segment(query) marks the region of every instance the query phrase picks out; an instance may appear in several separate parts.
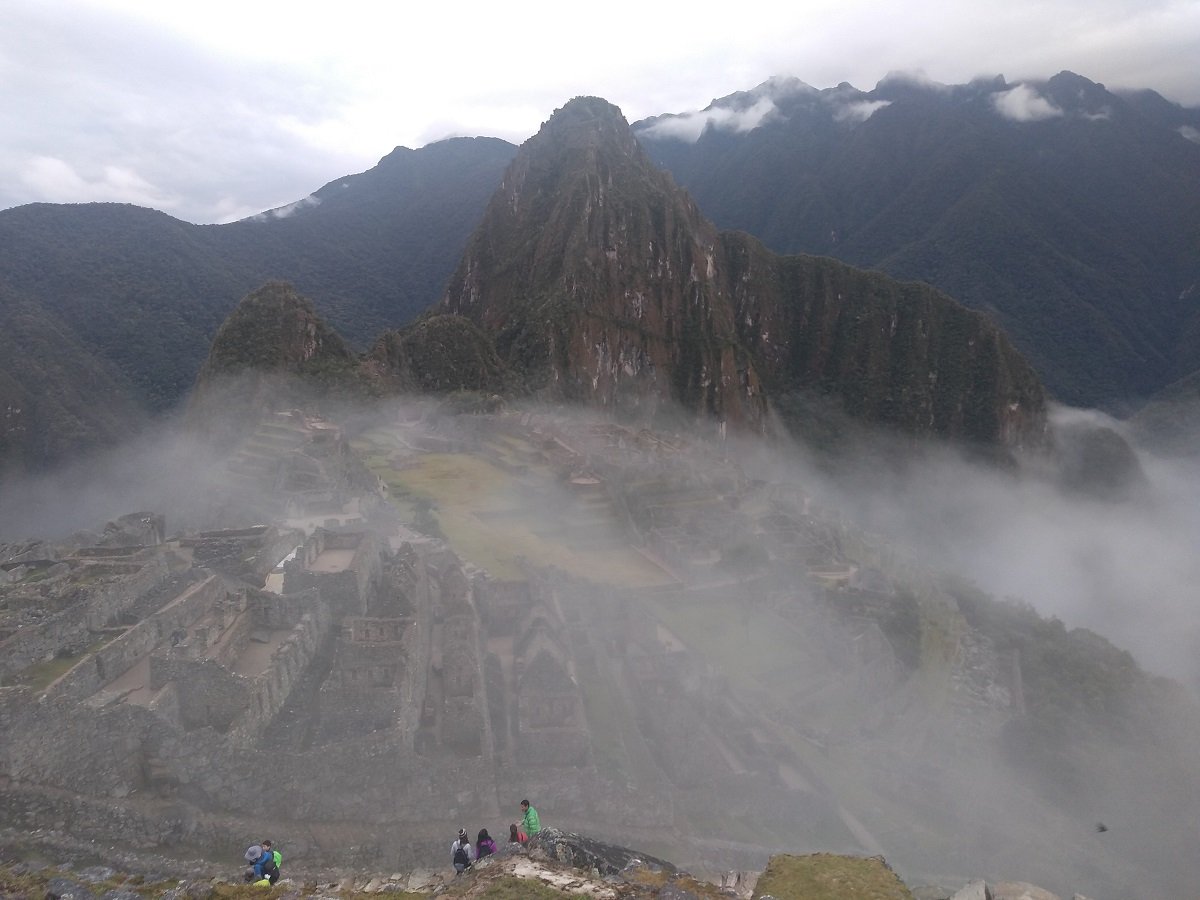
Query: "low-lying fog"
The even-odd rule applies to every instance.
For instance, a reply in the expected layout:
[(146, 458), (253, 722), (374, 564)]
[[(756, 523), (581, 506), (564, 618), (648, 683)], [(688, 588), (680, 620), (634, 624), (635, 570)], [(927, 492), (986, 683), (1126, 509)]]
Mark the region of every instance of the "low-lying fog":
[[(1164, 460), (1139, 451), (1138, 458), (1149, 480), (1149, 490), (1125, 502), (1102, 501), (1060, 490), (1047, 480), (968, 461), (951, 449), (929, 450), (900, 467), (880, 466), (881, 442), (859, 461), (843, 457), (836, 478), (807, 463), (804, 450), (744, 443), (738, 455), (767, 476), (800, 482), (821, 505), (842, 511), (856, 524), (906, 548), (923, 562), (968, 577), (993, 596), (1029, 602), (1043, 615), (1059, 617), (1068, 627), (1087, 627), (1133, 653), (1143, 668), (1181, 680), (1194, 690), (1200, 683), (1200, 551), (1200, 459)], [(212, 453), (174, 422), (163, 422), (136, 441), (45, 474), (6, 478), (0, 485), (0, 541), (64, 537), (77, 529), (95, 529), (125, 513), (144, 509), (166, 514), (169, 532), (209, 526), (208, 485), (222, 473)], [(1119, 430), (1120, 424), (1099, 414), (1058, 409), (1056, 422), (1088, 418)], [(397, 416), (395, 406), (364, 414), (386, 420)]]
[[(929, 450), (901, 464), (890, 464), (886, 441), (877, 442), (859, 459), (844, 455), (835, 467), (814, 465), (802, 449), (731, 440), (729, 449), (752, 475), (796, 482), (823, 508), (840, 511), (849, 520), (930, 566), (967, 576), (992, 596), (1017, 598), (1072, 627), (1087, 627), (1134, 654), (1144, 668), (1178, 678), (1194, 691), (1200, 683), (1200, 626), (1195, 587), (1200, 581), (1200, 461), (1164, 460), (1138, 453), (1150, 487), (1126, 502), (1106, 502), (1063, 491), (1045, 476), (971, 462), (949, 449)], [(164, 423), (135, 442), (49, 474), (6, 479), (0, 485), (0, 542), (34, 537), (61, 538), (80, 528), (95, 530), (125, 513), (146, 510), (165, 514), (169, 533), (237, 523), (213, 522), (209, 486), (221, 478), (221, 462), (176, 424)], [(971, 821), (981, 834), (970, 846), (980, 865), (1021, 866), (1020, 850), (1010, 860), (1002, 852), (1027, 816), (1012, 785), (983, 758), (964, 762), (964, 773), (938, 773), (948, 795), (937, 801), (954, 810), (944, 821)], [(393, 421), (403, 411), (396, 403), (354, 413), (355, 420)], [(1133, 841), (1159, 846), (1162, 826), (1151, 824), (1134, 831)], [(889, 851), (905, 841), (892, 832), (882, 842)], [(900, 759), (887, 759), (894, 776), (923, 783), (899, 774)], [(1059, 422), (1086, 414), (1059, 410)], [(1084, 843), (1093, 826), (1086, 818), (1081, 825)], [(868, 742), (852, 752), (874, 753)], [(850, 705), (861, 699), (847, 686)], [(1190, 799), (1175, 799), (1185, 811)]]
[[(1059, 617), (1067, 627), (1087, 627), (1134, 654), (1142, 668), (1181, 680), (1194, 690), (1200, 687), (1200, 477), (1200, 459), (1161, 459), (1141, 450), (1136, 453), (1149, 485), (1125, 501), (1100, 500), (1062, 489), (1048, 479), (970, 462), (950, 450), (931, 450), (899, 472), (877, 466), (877, 454), (864, 463), (848, 462), (837, 482), (816, 478), (822, 500), (850, 512), (855, 522), (909, 548), (921, 560), (968, 577), (993, 596), (1028, 602), (1044, 616)], [(1122, 432), (1121, 424), (1098, 413), (1059, 408), (1051, 418), (1055, 425), (1085, 421)]]
[(107, 522), (130, 512), (149, 511), (165, 514), (170, 532), (195, 526), (204, 517), (206, 492), (213, 479), (220, 477), (221, 468), (212, 448), (207, 448), (175, 421), (162, 421), (130, 442), (74, 461), (51, 472), (19, 476), (11, 474), (0, 482), (0, 541), (13, 542), (28, 539), (61, 540), (77, 530), (100, 530)]

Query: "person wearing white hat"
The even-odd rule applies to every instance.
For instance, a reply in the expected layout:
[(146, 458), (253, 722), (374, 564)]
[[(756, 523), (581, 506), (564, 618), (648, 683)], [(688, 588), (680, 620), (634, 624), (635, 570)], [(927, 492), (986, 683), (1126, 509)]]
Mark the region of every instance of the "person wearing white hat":
[(470, 867), (474, 859), (473, 851), (465, 828), (459, 828), (457, 839), (453, 842), (451, 847), (452, 861), (456, 874), (460, 874)]

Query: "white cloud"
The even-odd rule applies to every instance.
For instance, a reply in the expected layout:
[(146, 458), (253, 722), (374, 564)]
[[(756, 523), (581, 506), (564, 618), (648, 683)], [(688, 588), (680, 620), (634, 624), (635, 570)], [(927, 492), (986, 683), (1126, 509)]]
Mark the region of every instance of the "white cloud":
[(998, 113), (1008, 119), (1020, 122), (1038, 121), (1058, 117), (1063, 114), (1061, 110), (1039, 94), (1032, 87), (1023, 84), (993, 96), (992, 102)]
[(67, 162), (56, 157), (38, 156), (30, 159), (20, 174), (20, 180), (32, 193), (37, 200), (59, 203), (78, 202), (125, 202), (166, 210), (173, 209), (178, 200), (158, 188), (132, 170), (118, 165), (104, 165), (91, 175), (83, 175)]
[(703, 111), (686, 113), (661, 120), (640, 132), (640, 136), (656, 139), (675, 139), (694, 143), (707, 128), (743, 133), (754, 130), (779, 111), (770, 97), (761, 97), (752, 106), (742, 109), (734, 109), (727, 107), (711, 107)]
[(1193, 142), (1200, 143), (1200, 131), (1194, 127), (1185, 125), (1179, 127), (1178, 132), (1186, 139)]
[(267, 221), (271, 219), (284, 219), (307, 207), (318, 206), (322, 200), (313, 194), (289, 204), (249, 217), (256, 221)]
[(880, 109), (890, 105), (892, 101), (882, 100), (871, 101), (867, 100), (860, 100), (835, 107), (833, 114), (835, 121), (864, 122)]
[[(1200, 84), (1190, 63), (1200, 56), (1200, 2), (1189, 0), (1018, 0), (986, 6), (925, 0), (899, 7), (874, 0), (802, 0), (784, 10), (766, 0), (742, 0), (737, 29), (716, 27), (712, 15), (681, 16), (670, 6), (611, 0), (604, 16), (573, 15), (543, 0), (471, 8), (472, 28), (463, 30), (460, 7), (434, 4), (415, 9), (365, 0), (343, 0), (335, 16), (282, 0), (214, 0), (201, 4), (137, 0), (5, 0), (0, 5), (0, 81), (6, 89), (0, 115), (0, 209), (38, 199), (19, 176), (33, 156), (60, 159), (93, 183), (95, 160), (129, 170), (177, 201), (171, 213), (192, 222), (224, 221), (235, 209), (256, 212), (289, 203), (338, 177), (367, 168), (396, 145), (416, 147), (450, 134), (489, 135), (519, 142), (573, 95), (597, 95), (616, 103), (631, 121), (709, 105), (713, 100), (764, 82), (780, 107), (788, 90), (807, 90), (792, 74), (822, 88), (844, 82), (870, 87), (892, 70), (910, 84), (963, 83), (982, 73), (1005, 72), (1015, 83), (1068, 69), (1114, 88), (1152, 88), (1172, 100), (1200, 104)], [(756, 91), (744, 110), (661, 125), (691, 140), (706, 126), (750, 129)], [(623, 65), (611, 65), (614, 46), (622, 47)]]

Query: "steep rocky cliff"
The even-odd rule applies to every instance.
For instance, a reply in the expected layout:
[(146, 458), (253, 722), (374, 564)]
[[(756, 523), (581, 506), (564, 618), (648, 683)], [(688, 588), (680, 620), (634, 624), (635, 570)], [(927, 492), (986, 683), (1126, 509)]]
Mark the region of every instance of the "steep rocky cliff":
[(471, 318), (494, 336), (500, 355), (535, 386), (551, 396), (652, 413), (665, 401), (757, 430), (765, 430), (770, 402), (780, 393), (803, 391), (831, 397), (850, 415), (916, 432), (1015, 447), (1044, 440), (1044, 395), (1036, 374), (992, 323), (926, 286), (903, 284), (823, 258), (776, 256), (743, 234), (720, 234), (669, 176), (653, 167), (617, 108), (598, 98), (578, 98), (563, 106), (521, 150), (507, 172), (442, 299), (440, 310)]
[(1044, 392), (1036, 374), (999, 328), (984, 316), (969, 310), (924, 283), (896, 281), (881, 274), (853, 268), (827, 257), (777, 256), (743, 232), (722, 233), (722, 255), (741, 342), (752, 353), (771, 398), (778, 400), (795, 391), (835, 396), (848, 416), (915, 432), (1014, 447), (1043, 441), (1046, 428)]
[(767, 407), (754, 365), (738, 343), (732, 308), (716, 269), (719, 235), (685, 194), (649, 162), (617, 108), (598, 98), (579, 98), (565, 105), (525, 144), (507, 172), (448, 287), (441, 309), (471, 318), (494, 335), (499, 352), (533, 385), (565, 399), (583, 400), (619, 410), (653, 411), (660, 402), (675, 400), (690, 409), (762, 428)]

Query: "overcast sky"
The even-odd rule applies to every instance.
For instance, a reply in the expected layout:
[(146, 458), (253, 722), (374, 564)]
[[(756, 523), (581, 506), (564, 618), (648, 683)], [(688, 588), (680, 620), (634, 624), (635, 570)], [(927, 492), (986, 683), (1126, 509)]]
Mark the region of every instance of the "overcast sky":
[(337, 177), (367, 169), (398, 144), (415, 148), (446, 136), (487, 134), (520, 143), (565, 101), (580, 94), (597, 94), (620, 106), (628, 119), (700, 109), (715, 98), (753, 87), (773, 75), (792, 75), (821, 89), (846, 81), (867, 91), (891, 70), (922, 71), (937, 82), (962, 83), (980, 74), (1041, 78), (1066, 68), (1112, 87), (1148, 87), (1191, 107), (1200, 103), (1200, 0), (910, 0), (906, 3), (836, 0), (663, 4), (618, 0), (576, 5), (559, 2), (423, 3), (348, 0), (320, 5), (302, 0), (3, 0), (0, 4), (0, 209), (30, 202), (118, 201), (153, 207), (194, 223), (225, 222), (297, 200)]

